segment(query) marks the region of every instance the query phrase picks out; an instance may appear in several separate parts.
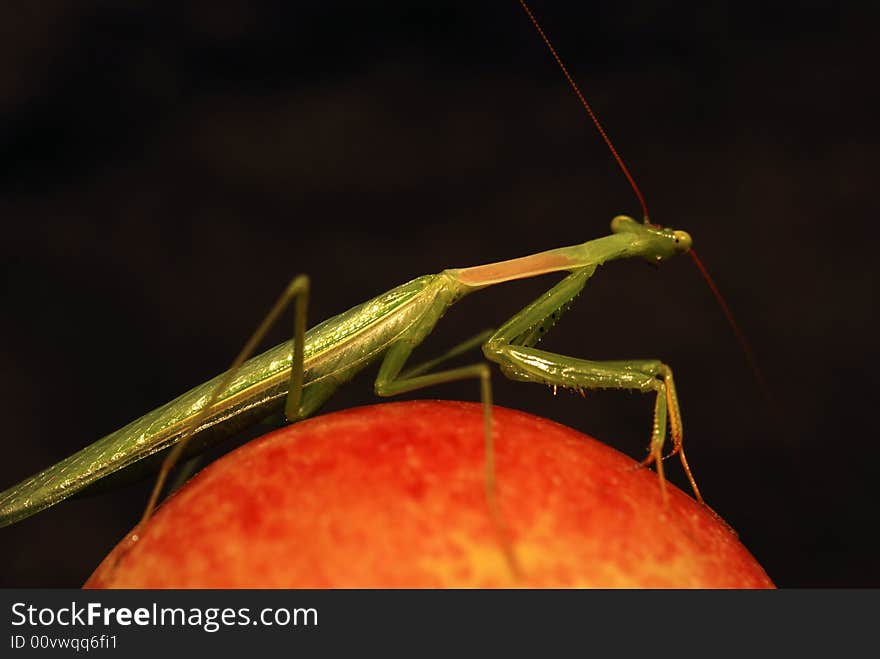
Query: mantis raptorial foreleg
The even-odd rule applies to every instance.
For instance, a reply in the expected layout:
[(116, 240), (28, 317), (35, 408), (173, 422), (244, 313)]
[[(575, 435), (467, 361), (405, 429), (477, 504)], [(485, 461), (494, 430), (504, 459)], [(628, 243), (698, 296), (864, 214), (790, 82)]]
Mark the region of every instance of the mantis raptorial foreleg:
[[(671, 368), (659, 362), (650, 362), (660, 366), (657, 376), (663, 378), (662, 387), (658, 392), (655, 407), (655, 430), (652, 437), (651, 449), (648, 456), (640, 464), (647, 467), (656, 461), (658, 472), (661, 476), (661, 482), (664, 486), (662, 460), (678, 454), (684, 470), (694, 493), (698, 501), (705, 503), (700, 492), (686, 458), (683, 446), (683, 430), (676, 389)], [(657, 420), (661, 418), (665, 419), (667, 409), (671, 435), (673, 442), (673, 450), (666, 456), (662, 457), (662, 449), (665, 438), (665, 425), (663, 429), (657, 428)], [(658, 407), (663, 410), (658, 412)]]
[(668, 417), (674, 446), (672, 454), (678, 453), (697, 499), (703, 501), (686, 460), (682, 444), (682, 423), (671, 369), (658, 360), (590, 361), (552, 353), (532, 347), (569, 306), (595, 271), (595, 265), (575, 270), (550, 290), (505, 323), (484, 345), (484, 353), (488, 359), (499, 364), (503, 373), (511, 379), (576, 390), (604, 388), (633, 389), (656, 394), (654, 421), (649, 455), (642, 465), (656, 463), (663, 498), (667, 498), (662, 451), (665, 440)]

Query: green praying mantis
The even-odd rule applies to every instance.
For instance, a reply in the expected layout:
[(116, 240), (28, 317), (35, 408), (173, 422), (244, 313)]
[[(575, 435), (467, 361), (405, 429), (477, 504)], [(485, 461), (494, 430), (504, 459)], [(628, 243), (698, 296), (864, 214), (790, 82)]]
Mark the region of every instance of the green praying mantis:
[[(486, 360), (453, 369), (441, 368), (444, 360), (480, 346), (485, 359), (498, 365), (502, 373), (511, 379), (577, 390), (607, 388), (636, 390), (655, 396), (649, 455), (643, 464), (656, 466), (664, 495), (663, 451), (668, 434), (698, 500), (702, 499), (684, 453), (682, 422), (672, 369), (659, 360), (593, 361), (548, 352), (536, 347), (543, 336), (557, 321), (601, 265), (617, 260), (639, 258), (655, 264), (691, 251), (692, 239), (684, 230), (662, 228), (649, 222), (645, 211), (644, 222), (620, 215), (611, 222), (611, 234), (579, 244), (500, 262), (447, 270), (412, 280), (306, 330), (310, 279), (302, 275), (294, 278), (257, 331), (227, 371), (43, 471), (0, 493), (0, 526), (12, 524), (57, 503), (105, 479), (145, 461), (163, 462), (145, 517), (149, 517), (172, 467), (184, 453), (193, 453), (281, 411), (290, 423), (314, 415), (336, 390), (369, 365), (380, 363), (374, 387), (378, 396), (390, 396), (458, 379), (479, 381), (485, 413), (486, 489), (490, 509), (495, 507), (492, 450), (490, 369)], [(433, 362), (409, 368), (410, 353), (429, 335), (442, 316), (460, 299), (498, 284), (550, 273), (566, 273), (561, 281), (493, 331), (479, 334)], [(285, 307), (295, 304), (295, 327), (293, 339), (252, 358), (256, 346)], [(526, 5), (521, 2), (589, 113), (589, 108)], [(628, 180), (632, 178), (612, 148)]]

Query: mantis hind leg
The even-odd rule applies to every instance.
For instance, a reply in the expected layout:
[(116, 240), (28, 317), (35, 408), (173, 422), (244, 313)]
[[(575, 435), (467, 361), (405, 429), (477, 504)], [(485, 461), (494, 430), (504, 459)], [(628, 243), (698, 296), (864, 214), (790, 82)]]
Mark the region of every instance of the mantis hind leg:
[(222, 392), (226, 390), (244, 362), (252, 356), (268, 331), (291, 302), (295, 303), (293, 344), (290, 382), (285, 407), (285, 415), (288, 420), (297, 420), (307, 416), (324, 402), (336, 388), (328, 385), (311, 387), (305, 396), (303, 387), (304, 359), (304, 342), (306, 323), (306, 314), (310, 285), (308, 275), (298, 275), (290, 282), (235, 358), (221, 380), (209, 395), (199, 414), (194, 417), (187, 432), (168, 453), (161, 465), (156, 481), (143, 515), (136, 529), (148, 521), (157, 505), (159, 497), (172, 470), (178, 462), (194, 432), (204, 420)]
[(671, 369), (659, 360), (592, 361), (556, 354), (533, 347), (568, 308), (595, 270), (595, 266), (589, 266), (575, 271), (508, 321), (488, 340), (483, 349), (488, 360), (498, 363), (503, 373), (511, 379), (579, 390), (601, 388), (632, 389), (656, 394), (653, 426), (649, 455), (642, 465), (656, 464), (663, 499), (667, 500), (666, 481), (662, 461), (668, 419), (673, 443), (671, 455), (678, 454), (696, 498), (703, 502), (683, 449), (683, 429), (677, 395)]

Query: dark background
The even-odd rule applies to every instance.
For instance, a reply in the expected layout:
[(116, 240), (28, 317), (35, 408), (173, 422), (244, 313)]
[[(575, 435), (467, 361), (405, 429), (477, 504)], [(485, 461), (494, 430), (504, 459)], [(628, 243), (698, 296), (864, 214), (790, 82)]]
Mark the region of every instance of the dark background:
[[(509, 258), (602, 236), (613, 214), (640, 212), (633, 195), (516, 2), (180, 3), (58, 1), (0, 6), (0, 197), (2, 276), (2, 487), (15, 483), (223, 370), (290, 277), (304, 271), (314, 278), (310, 320), (316, 322), (420, 274)], [(688, 258), (675, 259), (658, 270), (641, 263), (614, 263), (600, 271), (543, 347), (589, 358), (658, 357), (676, 368), (690, 460), (707, 500), (728, 520), (780, 587), (880, 587), (874, 408), (878, 386), (874, 265), (876, 209), (868, 184), (876, 167), (878, 99), (871, 61), (878, 17), (855, 3), (568, 3), (535, 0), (534, 7), (643, 188), (655, 222), (689, 230), (752, 342), (778, 404), (778, 416), (768, 411), (721, 314)], [(0, 532), (0, 586), (77, 586), (139, 517), (148, 483), (107, 496), (69, 501)], [(634, 393), (598, 392), (585, 400), (495, 376), (495, 402), (569, 424), (641, 459), (649, 439), (652, 399)], [(464, 301), (444, 317), (422, 354), (429, 356), (485, 327), (496, 326), (556, 280), (548, 277), (499, 287)], [(371, 370), (331, 400), (328, 410), (372, 403)], [(475, 384), (441, 386), (410, 397), (478, 399)], [(683, 485), (680, 469), (671, 464), (672, 479)]]

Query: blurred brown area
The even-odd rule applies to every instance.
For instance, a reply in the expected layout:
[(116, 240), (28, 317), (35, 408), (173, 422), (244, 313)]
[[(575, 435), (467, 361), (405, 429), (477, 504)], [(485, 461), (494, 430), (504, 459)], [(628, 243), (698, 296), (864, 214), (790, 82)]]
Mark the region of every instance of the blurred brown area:
[[(419, 274), (503, 259), (599, 237), (615, 214), (640, 212), (634, 196), (516, 3), (89, 2), (60, 1), (0, 4), (0, 170), (3, 454), (0, 487), (10, 486), (224, 369), (285, 284), (300, 271), (313, 277), (312, 321), (319, 321)], [(727, 519), (780, 587), (880, 587), (878, 495), (873, 487), (877, 370), (872, 171), (876, 170), (878, 98), (872, 82), (877, 11), (871, 3), (586, 3), (534, 2), (536, 12), (639, 181), (655, 222), (689, 230), (752, 343), (778, 404), (767, 408), (717, 307), (686, 258), (657, 269), (634, 262), (604, 267), (542, 346), (562, 353), (593, 358), (658, 357), (673, 365), (679, 385), (689, 457), (708, 502)], [(78, 586), (139, 516), (148, 483), (108, 495), (72, 500), (0, 532), (1, 586)], [(495, 402), (569, 424), (639, 458), (647, 448), (652, 402), (636, 393), (596, 392), (583, 399), (505, 380), (495, 376)], [(429, 356), (484, 328), (498, 325), (555, 281), (549, 277), (490, 290), (451, 309), (420, 354)], [(371, 370), (338, 394), (327, 410), (372, 403)], [(465, 382), (411, 396), (477, 399), (477, 387)]]

